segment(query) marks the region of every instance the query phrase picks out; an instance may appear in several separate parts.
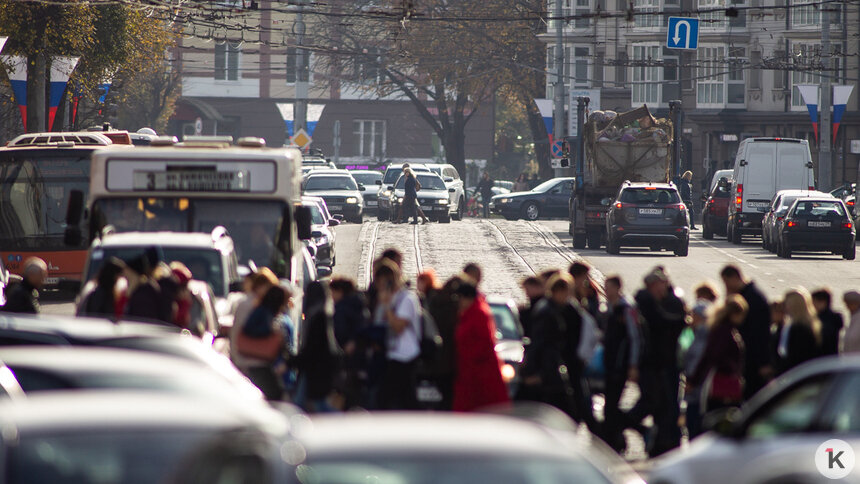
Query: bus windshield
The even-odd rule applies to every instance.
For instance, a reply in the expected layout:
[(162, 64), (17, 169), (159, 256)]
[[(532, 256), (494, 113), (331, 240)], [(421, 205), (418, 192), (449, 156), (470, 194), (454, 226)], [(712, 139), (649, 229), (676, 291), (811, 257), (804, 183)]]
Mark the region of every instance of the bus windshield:
[(34, 250), (68, 250), (63, 241), (69, 192), (74, 189), (87, 193), (89, 185), (89, 159), (90, 151), (78, 150), (72, 153), (47, 152), (38, 153), (23, 150), (11, 150), (0, 154), (0, 188), (0, 243), (5, 249)]
[(269, 266), (277, 273), (285, 271), (289, 261), (282, 260), (283, 256), (277, 249), (278, 229), (286, 206), (284, 202), (275, 200), (202, 199), (177, 197), (143, 198), (104, 198), (93, 203), (93, 224), (96, 228), (112, 225), (117, 232), (139, 231), (210, 232), (217, 226), (225, 226), (232, 237), (240, 264), (247, 264), (252, 261), (259, 266)]

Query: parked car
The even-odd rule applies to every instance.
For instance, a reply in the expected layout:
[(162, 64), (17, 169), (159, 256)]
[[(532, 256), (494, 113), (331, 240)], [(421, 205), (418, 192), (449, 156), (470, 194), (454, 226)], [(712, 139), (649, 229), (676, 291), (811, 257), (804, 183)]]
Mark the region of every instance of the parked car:
[(725, 236), (728, 216), (728, 207), (730, 199), (731, 183), (725, 176), (713, 188), (706, 199), (702, 211), (702, 224), (703, 238), (708, 240), (713, 239), (714, 234)]
[(778, 236), (782, 229), (782, 221), (795, 200), (811, 196), (816, 197), (831, 197), (827, 193), (805, 190), (781, 190), (775, 194), (773, 199), (764, 216), (762, 224), (762, 246), (765, 250), (776, 252)]
[(303, 205), (311, 209), (311, 234), (313, 245), (313, 255), (316, 266), (324, 266), (332, 269), (336, 263), (336, 234), (329, 228), (338, 226), (340, 222), (336, 219), (326, 219), (324, 214), (317, 203), (310, 201), (303, 201)]
[(503, 195), (494, 196), (490, 203), (490, 210), (494, 213), (499, 214), (510, 220), (515, 220), (521, 218), (528, 220), (537, 220), (542, 217), (558, 217), (565, 216), (568, 212), (568, 202), (572, 194), (574, 183), (574, 178), (568, 177), (561, 177), (549, 180), (526, 192), (515, 192)]
[(349, 170), (349, 172), (358, 183), (366, 187), (366, 190), (362, 193), (365, 203), (365, 213), (376, 213), (378, 206), (378, 192), (377, 186), (384, 176), (381, 172), (374, 170)]
[(740, 244), (743, 235), (760, 235), (764, 214), (777, 191), (788, 189), (802, 189), (815, 190), (815, 179), (808, 140), (785, 138), (769, 138), (757, 137), (743, 140), (738, 148), (733, 171), (732, 193), (727, 225), (727, 239), (734, 244)]
[[(388, 413), (372, 414), (346, 414), (334, 416), (313, 416), (310, 424), (295, 432), (296, 446), (303, 450), (301, 463), (294, 466), (289, 483), (302, 483), (307, 472), (313, 472), (314, 482), (357, 484), (367, 482), (367, 476), (374, 476), (374, 481), (390, 483), (532, 483), (626, 484), (642, 482), (630, 467), (595, 439), (588, 443), (575, 436), (572, 422), (562, 430), (521, 418), (489, 414), (460, 415), (449, 413)], [(552, 414), (563, 422), (569, 422), (565, 415)]]
[[(402, 168), (403, 164), (391, 164), (386, 169), (384, 173), (383, 178), (378, 184), (378, 204), (377, 217), (379, 221), (391, 220), (397, 216), (396, 212), (392, 214), (391, 203), (391, 195), (394, 190), (394, 186), (402, 174)], [(410, 164), (410, 168), (416, 173), (421, 172), (427, 173), (431, 171), (423, 164)]]
[[(829, 439), (842, 439), (854, 448), (857, 453), (860, 449), (860, 356), (842, 356), (815, 359), (778, 378), (758, 393), (740, 409), (728, 409), (706, 416), (713, 421), (713, 430), (693, 440), (687, 448), (669, 452), (655, 462), (647, 480), (651, 484), (724, 484), (728, 482), (740, 484), (818, 483), (835, 482), (823, 477), (816, 468), (815, 459), (820, 446)], [(855, 466), (854, 471), (841, 482), (860, 484), (860, 467)]]
[(673, 250), (676, 256), (687, 256), (689, 248), (690, 221), (688, 209), (682, 201), (675, 185), (671, 183), (642, 183), (624, 182), (616, 199), (612, 202), (606, 218), (606, 231), (607, 235), (606, 250), (608, 254), (619, 254), (621, 247), (648, 247), (652, 250), (668, 249)]
[[(441, 177), (431, 172), (427, 173), (417, 172), (416, 176), (421, 188), (417, 193), (417, 201), (421, 209), (430, 220), (448, 224), (452, 220), (449, 205), (449, 194), (452, 189), (448, 189)], [(405, 178), (399, 178), (390, 197), (393, 218), (398, 213), (405, 194)]]
[(496, 353), (503, 365), (501, 370), (503, 378), (508, 387), (511, 396), (515, 395), (520, 383), (519, 371), (524, 357), (523, 329), (520, 323), (519, 313), (514, 301), (507, 298), (489, 296), (487, 300), (494, 320), (496, 331)]
[(450, 164), (427, 164), (426, 166), (433, 172), (442, 177), (445, 184), (449, 191), (449, 207), (451, 214), (451, 218), (455, 220), (462, 220), (465, 215), (466, 210), (467, 200), (465, 192), (464, 183), (455, 167)]
[(32, 395), (22, 402), (0, 401), (0, 427), (14, 430), (14, 438), (7, 432), (0, 447), (0, 473), (9, 484), (114, 483), (137, 484), (155, 483), (176, 484), (202, 484), (208, 482), (237, 482), (271, 484), (285, 481), (280, 449), (288, 428), (287, 417), (275, 410), (255, 406), (246, 408), (216, 400), (206, 401), (185, 395), (144, 392), (58, 391)]
[(854, 260), (856, 253), (856, 230), (843, 201), (830, 197), (811, 197), (796, 199), (781, 223), (777, 241), (777, 255), (783, 258), (791, 258), (794, 251), (822, 251), (840, 255), (847, 260)]
[(334, 214), (341, 214), (346, 220), (356, 223), (362, 223), (364, 211), (364, 202), (362, 194), (367, 189), (362, 185), (357, 183), (346, 170), (314, 170), (304, 178), (302, 188), (304, 194), (321, 197), (325, 200), (329, 211)]

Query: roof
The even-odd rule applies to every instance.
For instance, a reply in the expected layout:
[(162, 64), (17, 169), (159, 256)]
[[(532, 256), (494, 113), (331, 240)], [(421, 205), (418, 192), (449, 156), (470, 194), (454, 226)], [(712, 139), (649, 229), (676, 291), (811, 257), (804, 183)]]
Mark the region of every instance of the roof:
[(649, 187), (672, 189), (677, 189), (674, 183), (656, 182), (639, 182), (625, 181), (622, 188), (634, 188)]
[(485, 453), (540, 454), (559, 457), (571, 456), (571, 449), (559, 445), (559, 440), (543, 427), (527, 421), (503, 416), (448, 413), (387, 413), (338, 416), (321, 416), (312, 418), (313, 426), (311, 431), (298, 433), (298, 437), (310, 453), (317, 452), (325, 453), (354, 452), (358, 449), (373, 451), (440, 452), (461, 454), (467, 452)]
[(180, 332), (180, 328), (170, 325), (133, 322), (112, 322), (106, 319), (86, 318), (56, 315), (32, 315), (5, 313), (0, 313), (0, 333), (4, 330), (23, 331), (55, 334), (78, 340), (94, 340), (133, 337), (154, 337), (175, 336)]
[(305, 177), (311, 178), (309, 177), (324, 176), (351, 176), (350, 172), (346, 170), (336, 169), (317, 169), (309, 172)]
[(23, 434), (51, 431), (59, 432), (78, 429), (124, 432), (128, 429), (195, 429), (219, 431), (266, 422), (268, 430), (282, 430), (285, 424), (276, 412), (269, 412), (263, 407), (244, 408), (238, 405), (211, 400), (203, 402), (198, 398), (183, 395), (145, 392), (112, 391), (108, 393), (101, 391), (57, 391), (30, 395), (20, 404), (13, 401), (0, 401), (0, 421), (6, 429), (10, 424)]
[(775, 194), (780, 195), (805, 195), (818, 197), (819, 196), (827, 198), (835, 198), (831, 194), (814, 190), (792, 189), (788, 189), (784, 190), (780, 190)]
[(97, 132), (52, 132), (48, 133), (29, 133), (20, 135), (9, 142), (8, 147), (49, 147), (53, 144), (60, 143), (74, 143), (75, 145), (96, 146), (104, 146), (111, 145), (112, 141), (104, 134)]
[(142, 247), (155, 246), (162, 247), (166, 246), (188, 248), (210, 248), (214, 250), (223, 250), (223, 245), (227, 244), (226, 240), (232, 241), (228, 234), (216, 240), (212, 234), (204, 233), (158, 232), (119, 232), (106, 235), (100, 239), (99, 246), (104, 248), (111, 247)]

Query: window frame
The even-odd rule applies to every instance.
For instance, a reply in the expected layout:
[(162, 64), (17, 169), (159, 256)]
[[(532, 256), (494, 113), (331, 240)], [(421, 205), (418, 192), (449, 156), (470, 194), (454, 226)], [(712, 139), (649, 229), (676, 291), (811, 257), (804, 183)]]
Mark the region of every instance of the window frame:
[[(378, 119), (353, 119), (353, 135), (356, 136), (356, 156), (374, 159), (381, 159), (385, 157), (387, 152), (387, 124), (386, 120)], [(376, 145), (374, 142), (377, 136), (377, 127), (381, 126), (381, 130), (378, 134), (380, 138), (380, 153), (376, 153)], [(368, 148), (365, 145), (366, 136), (370, 136), (370, 144)], [(367, 130), (368, 126), (371, 128), (369, 132)]]
[[(632, 43), (631, 47), (633, 54), (630, 58), (630, 63), (634, 64), (640, 61), (655, 64), (639, 66), (631, 65), (629, 81), (631, 88), (631, 100), (633, 105), (645, 104), (658, 105), (663, 105), (661, 84), (663, 75), (663, 67), (657, 63), (663, 60), (662, 45), (655, 42)], [(642, 49), (642, 57), (637, 57), (637, 49)], [(657, 56), (651, 57), (655, 52)], [(649, 97), (653, 94), (654, 98)]]
[[(223, 41), (215, 44), (214, 53), (215, 58), (214, 67), (215, 65), (213, 78), (217, 81), (233, 83), (241, 80), (242, 42)], [(219, 56), (223, 56), (221, 61), (219, 61)]]

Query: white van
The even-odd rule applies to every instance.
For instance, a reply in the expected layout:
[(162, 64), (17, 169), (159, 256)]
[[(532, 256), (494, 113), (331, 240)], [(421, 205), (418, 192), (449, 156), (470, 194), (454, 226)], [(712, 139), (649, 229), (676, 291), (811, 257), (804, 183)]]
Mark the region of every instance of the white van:
[(741, 142), (735, 159), (733, 175), (732, 196), (730, 201), (727, 228), (727, 239), (733, 243), (740, 244), (742, 235), (761, 235), (762, 219), (773, 197), (777, 191), (789, 189), (815, 190), (815, 181), (811, 156), (807, 140), (784, 138), (748, 138)]

